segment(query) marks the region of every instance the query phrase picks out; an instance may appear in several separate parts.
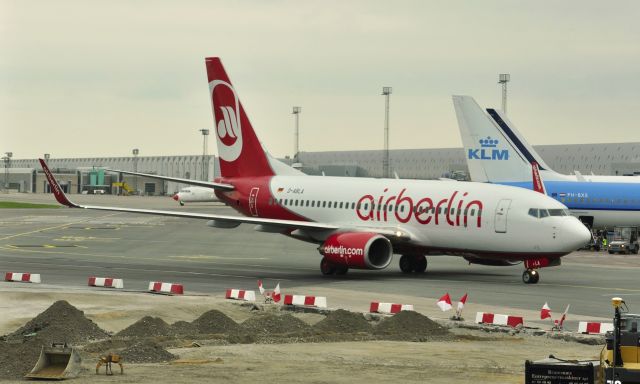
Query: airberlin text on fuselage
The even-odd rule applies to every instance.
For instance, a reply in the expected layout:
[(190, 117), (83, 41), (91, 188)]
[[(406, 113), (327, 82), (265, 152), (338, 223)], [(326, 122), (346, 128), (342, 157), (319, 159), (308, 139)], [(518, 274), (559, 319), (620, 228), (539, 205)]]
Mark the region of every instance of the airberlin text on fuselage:
[[(381, 221), (388, 222), (392, 214), (399, 223), (408, 223), (412, 218), (417, 222), (424, 225), (432, 224), (437, 225), (461, 226), (468, 226), (469, 215), (472, 211), (477, 211), (476, 222), (476, 227), (480, 229), (483, 204), (480, 200), (473, 200), (465, 202), (468, 192), (461, 193), (455, 190), (450, 197), (437, 201), (429, 197), (423, 197), (416, 201), (410, 196), (405, 196), (406, 188), (402, 189), (398, 195), (384, 196), (389, 189), (385, 187), (383, 195), (376, 198), (369, 194), (362, 196), (357, 203), (356, 212), (359, 218), (364, 221)], [(395, 206), (393, 210), (389, 212), (389, 206)], [(452, 208), (456, 210), (452, 215)]]

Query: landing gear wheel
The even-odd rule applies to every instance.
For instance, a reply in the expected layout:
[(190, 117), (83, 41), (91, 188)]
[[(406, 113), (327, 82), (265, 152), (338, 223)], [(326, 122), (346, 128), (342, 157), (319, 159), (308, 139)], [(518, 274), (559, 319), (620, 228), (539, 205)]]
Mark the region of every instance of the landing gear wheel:
[(410, 255), (402, 255), (399, 261), (399, 265), (400, 269), (403, 273), (408, 273), (406, 274), (413, 272), (413, 271), (415, 267), (415, 257)]
[(538, 283), (540, 277), (539, 273), (535, 270), (528, 269), (523, 272), (522, 279), (525, 284), (534, 284)]
[(347, 274), (347, 273), (349, 269), (347, 266), (336, 266), (335, 269), (335, 274), (338, 275), (343, 275)]
[(337, 272), (336, 271), (336, 267), (325, 258), (323, 257), (320, 264), (320, 269), (322, 274), (325, 275), (332, 275)]
[(415, 265), (414, 266), (414, 271), (417, 273), (423, 273), (426, 271), (427, 267), (427, 261), (426, 256), (422, 255), (421, 256), (417, 256), (414, 261)]

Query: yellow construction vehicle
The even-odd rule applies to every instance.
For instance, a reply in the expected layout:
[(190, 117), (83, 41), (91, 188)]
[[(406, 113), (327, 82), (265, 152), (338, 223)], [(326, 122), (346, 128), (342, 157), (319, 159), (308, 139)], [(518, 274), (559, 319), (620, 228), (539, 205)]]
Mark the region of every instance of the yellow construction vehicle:
[(632, 314), (628, 313), (628, 308), (625, 301), (617, 297), (612, 299), (612, 303), (615, 311), (613, 326), (614, 324), (614, 330), (606, 334), (606, 345), (601, 352), (600, 361), (601, 376), (604, 384), (640, 384), (640, 334), (637, 329), (640, 324), (640, 314)]
[(105, 356), (101, 356), (96, 366), (96, 374), (100, 373), (99, 372), (99, 368), (105, 363), (105, 371), (106, 375), (113, 375), (112, 368), (112, 363), (116, 363), (120, 366), (121, 374), (123, 374), (123, 367), (122, 360), (120, 356), (112, 353), (110, 353)]
[(129, 194), (133, 193), (135, 190), (125, 182), (113, 182), (112, 185), (112, 187), (120, 187)]

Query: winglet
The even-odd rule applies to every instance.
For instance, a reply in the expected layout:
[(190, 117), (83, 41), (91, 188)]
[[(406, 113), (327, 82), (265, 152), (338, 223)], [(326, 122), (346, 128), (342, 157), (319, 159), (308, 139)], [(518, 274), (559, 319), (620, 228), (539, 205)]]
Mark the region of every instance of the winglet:
[(539, 170), (537, 162), (532, 162), (531, 164), (532, 168), (533, 190), (535, 191), (546, 195), (546, 189), (543, 182), (539, 172)]
[(49, 169), (46, 163), (43, 159), (38, 159), (44, 172), (50, 187), (56, 199), (59, 203), (68, 207), (77, 208), (79, 206), (69, 200), (64, 193), (56, 180)]

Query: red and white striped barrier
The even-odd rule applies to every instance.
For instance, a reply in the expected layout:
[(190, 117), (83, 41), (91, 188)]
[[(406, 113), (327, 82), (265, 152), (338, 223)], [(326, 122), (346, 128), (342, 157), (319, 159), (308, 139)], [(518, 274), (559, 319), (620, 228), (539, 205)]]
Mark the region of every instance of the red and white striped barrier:
[(609, 323), (587, 322), (581, 321), (579, 323), (578, 332), (585, 334), (604, 334), (608, 331), (613, 331), (613, 323)]
[(321, 308), (327, 308), (326, 297), (321, 297), (298, 295), (285, 295), (284, 300), (284, 305), (299, 305), (316, 307)]
[(228, 299), (232, 299), (246, 301), (250, 301), (252, 302), (256, 300), (255, 291), (250, 290), (250, 291), (245, 290), (231, 289), (227, 289), (226, 292), (225, 298)]
[(119, 289), (123, 289), (123, 280), (115, 278), (107, 277), (92, 277), (94, 276), (88, 278), (88, 286), (99, 287), (114, 288)]
[(413, 305), (407, 304), (383, 303), (375, 302), (371, 302), (370, 307), (370, 313), (374, 313), (393, 314), (398, 313), (401, 311), (413, 311), (414, 309)]
[(41, 278), (40, 274), (23, 273), (19, 273), (7, 272), (5, 275), (5, 281), (16, 282), (40, 283), (41, 283)]
[(182, 284), (169, 283), (159, 282), (149, 282), (149, 291), (154, 293), (177, 294), (183, 294), (184, 289)]
[(476, 323), (479, 324), (508, 325), (506, 326), (515, 327), (518, 325), (523, 325), (523, 317), (517, 316), (513, 316), (481, 312), (477, 312), (476, 319)]

